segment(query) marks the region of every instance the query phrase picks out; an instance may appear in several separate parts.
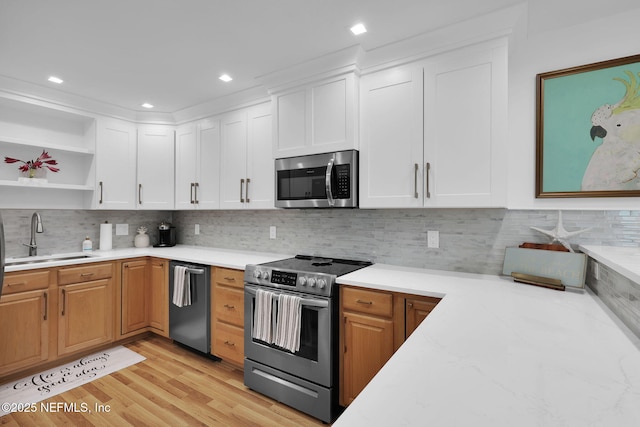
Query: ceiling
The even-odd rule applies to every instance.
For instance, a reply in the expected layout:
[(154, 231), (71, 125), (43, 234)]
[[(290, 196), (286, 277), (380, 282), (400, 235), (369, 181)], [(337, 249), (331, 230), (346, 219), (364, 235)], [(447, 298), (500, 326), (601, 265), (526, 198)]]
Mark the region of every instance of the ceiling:
[[(521, 2), (514, 0), (226, 0), (0, 0), (0, 76), (58, 90), (135, 111), (142, 111), (141, 103), (148, 102), (155, 106), (154, 111), (170, 113), (257, 86), (256, 78), (355, 45), (360, 45), (365, 52), (417, 35)], [(357, 22), (363, 22), (369, 31), (357, 38), (348, 29)], [(65, 82), (58, 86), (46, 80), (51, 75), (59, 76)], [(217, 78), (225, 72), (234, 80), (226, 84)]]

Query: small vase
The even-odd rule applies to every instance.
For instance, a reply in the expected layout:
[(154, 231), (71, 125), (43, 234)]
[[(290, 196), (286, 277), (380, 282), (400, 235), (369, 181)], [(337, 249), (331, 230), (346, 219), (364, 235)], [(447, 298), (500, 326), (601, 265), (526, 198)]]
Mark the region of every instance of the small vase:
[(149, 235), (145, 233), (138, 233), (134, 238), (134, 246), (138, 248), (144, 248), (149, 246)]

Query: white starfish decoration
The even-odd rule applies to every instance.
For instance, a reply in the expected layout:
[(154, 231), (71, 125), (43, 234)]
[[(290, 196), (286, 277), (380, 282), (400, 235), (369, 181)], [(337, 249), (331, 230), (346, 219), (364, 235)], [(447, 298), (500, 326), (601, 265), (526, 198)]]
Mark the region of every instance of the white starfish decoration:
[(563, 212), (559, 211), (558, 223), (554, 229), (550, 230), (546, 230), (531, 226), (530, 228), (548, 236), (552, 238), (551, 243), (558, 242), (571, 251), (569, 252), (574, 252), (569, 243), (568, 238), (582, 233), (588, 231), (592, 229), (592, 227), (575, 231), (570, 232), (565, 229), (562, 222), (562, 213)]

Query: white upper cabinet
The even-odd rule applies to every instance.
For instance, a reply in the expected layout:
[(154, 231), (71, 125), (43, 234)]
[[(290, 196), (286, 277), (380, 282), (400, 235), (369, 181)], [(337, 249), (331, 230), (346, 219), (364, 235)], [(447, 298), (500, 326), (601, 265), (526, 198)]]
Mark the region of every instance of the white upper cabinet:
[(421, 166), (423, 162), (423, 136), (422, 131), (423, 71), (421, 66), (411, 65), (387, 70), (366, 76), (361, 79), (361, 91), (362, 101), (360, 167), (360, 207), (423, 207), (422, 191)]
[(269, 104), (266, 103), (224, 115), (221, 119), (221, 167), (220, 208), (225, 209), (269, 209), (274, 208), (273, 196), (274, 192), (274, 164), (272, 152), (271, 125), (272, 120)]
[(354, 72), (327, 79), (305, 86), (274, 93), (272, 97), (274, 120), (273, 136), (274, 140), (273, 149), (274, 158), (278, 158), (358, 148), (358, 111), (358, 82)]
[(176, 164), (175, 191), (176, 209), (218, 209), (220, 202), (220, 125), (218, 119), (208, 119), (198, 122), (179, 126), (176, 133)]
[(365, 208), (406, 207), (500, 207), (506, 205), (507, 59), (506, 41), (494, 41), (439, 55), (423, 62), (390, 69), (364, 76), (362, 80), (360, 174), (360, 206)]
[(131, 210), (136, 209), (136, 132), (136, 126), (129, 122), (114, 119), (100, 118), (98, 124), (96, 146), (96, 188), (94, 198), (94, 207), (101, 209), (124, 209)]
[(174, 210), (174, 146), (175, 132), (172, 126), (143, 126), (138, 129), (137, 154), (137, 209)]
[(506, 45), (481, 48), (469, 48), (438, 57), (425, 63), (424, 86), (424, 121), (425, 161), (428, 177), (424, 180), (429, 185), (425, 192), (425, 206), (442, 207), (504, 207), (506, 203), (506, 168), (507, 98), (507, 54)]

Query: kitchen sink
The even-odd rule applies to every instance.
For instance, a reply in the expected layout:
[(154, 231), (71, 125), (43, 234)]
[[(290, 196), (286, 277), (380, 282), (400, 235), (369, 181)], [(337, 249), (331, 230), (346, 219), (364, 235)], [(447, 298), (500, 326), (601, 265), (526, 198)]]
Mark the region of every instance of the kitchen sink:
[(75, 260), (85, 259), (93, 257), (92, 255), (82, 254), (63, 254), (61, 255), (38, 256), (19, 258), (9, 258), (5, 260), (5, 266), (9, 267), (13, 266), (31, 264), (60, 261)]

